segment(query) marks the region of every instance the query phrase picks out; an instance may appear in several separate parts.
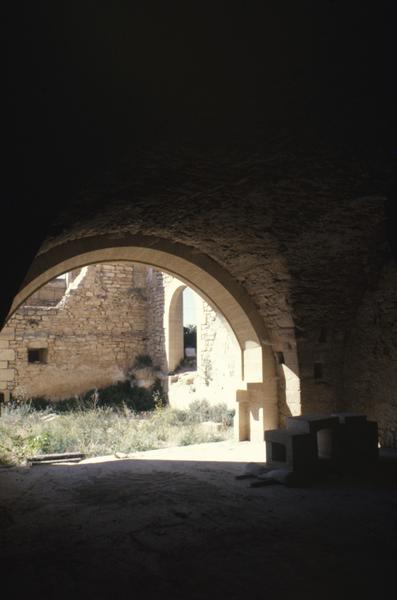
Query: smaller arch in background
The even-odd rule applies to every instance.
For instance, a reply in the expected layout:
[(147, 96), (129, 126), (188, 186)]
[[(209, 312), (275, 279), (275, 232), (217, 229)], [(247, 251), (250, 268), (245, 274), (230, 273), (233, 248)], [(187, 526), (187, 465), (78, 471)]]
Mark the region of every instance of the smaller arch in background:
[(167, 367), (169, 371), (174, 371), (184, 357), (183, 315), (183, 292), (187, 286), (175, 278), (171, 285), (165, 287), (164, 310), (164, 324), (167, 362)]

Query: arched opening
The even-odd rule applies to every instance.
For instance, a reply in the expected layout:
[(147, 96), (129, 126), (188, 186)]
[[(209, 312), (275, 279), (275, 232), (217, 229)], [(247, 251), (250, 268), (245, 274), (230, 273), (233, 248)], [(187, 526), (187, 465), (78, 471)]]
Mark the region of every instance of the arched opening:
[[(156, 238), (129, 235), (114, 237), (106, 235), (69, 242), (42, 253), (37, 256), (13, 304), (10, 315), (33, 293), (50, 280), (86, 265), (109, 261), (127, 261), (151, 266), (177, 277), (180, 281), (179, 292), (173, 299), (174, 316), (176, 314), (183, 290), (186, 285), (199, 294), (222, 317), (233, 332), (239, 348), (241, 372), (235, 398), (237, 405), (235, 424), (237, 439), (263, 442), (263, 430), (278, 427), (277, 380), (274, 354), (263, 320), (243, 288), (221, 267), (210, 258), (192, 248)], [(176, 362), (178, 354), (183, 353), (183, 335), (178, 344), (174, 345), (172, 360)]]
[(167, 367), (169, 371), (168, 385), (167, 387), (170, 404), (178, 408), (184, 408), (194, 401), (206, 400), (212, 403), (222, 403), (230, 409), (236, 410), (237, 391), (244, 388), (241, 351), (238, 341), (231, 327), (221, 313), (212, 309), (203, 298), (176, 278), (165, 277), (164, 328), (167, 352)]
[(177, 283), (177, 287), (172, 293), (171, 297), (165, 299), (165, 322), (167, 358), (168, 367), (169, 371), (174, 371), (184, 359), (184, 344), (183, 321), (183, 293), (187, 286)]
[(190, 288), (177, 279), (173, 279), (170, 285), (166, 285), (164, 302), (165, 306), (164, 319), (164, 325), (166, 341), (167, 366), (169, 371), (173, 371), (183, 363), (197, 366), (198, 350), (199, 339), (197, 335), (197, 330), (199, 314), (202, 308), (200, 305), (201, 297)]

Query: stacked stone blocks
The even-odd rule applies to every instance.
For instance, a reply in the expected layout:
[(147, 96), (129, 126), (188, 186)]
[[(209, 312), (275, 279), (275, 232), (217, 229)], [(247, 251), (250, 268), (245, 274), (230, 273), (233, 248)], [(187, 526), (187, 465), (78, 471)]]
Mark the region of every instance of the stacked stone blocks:
[(336, 413), (329, 415), (303, 415), (296, 417), (288, 417), (286, 423), (286, 429), (278, 429), (265, 431), (267, 462), (271, 468), (285, 468), (295, 472), (304, 472), (315, 473), (321, 470), (326, 464), (341, 469), (364, 468), (378, 459), (378, 428), (376, 422), (368, 421), (365, 415), (349, 413)]

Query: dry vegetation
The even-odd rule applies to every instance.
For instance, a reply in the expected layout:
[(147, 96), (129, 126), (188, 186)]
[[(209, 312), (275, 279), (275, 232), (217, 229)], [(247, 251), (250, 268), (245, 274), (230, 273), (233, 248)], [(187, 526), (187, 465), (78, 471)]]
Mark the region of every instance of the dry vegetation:
[(44, 410), (36, 410), (30, 404), (3, 406), (0, 422), (0, 464), (23, 464), (27, 458), (35, 454), (71, 452), (81, 452), (89, 456), (97, 456), (113, 454), (117, 452), (126, 453), (168, 447), (226, 440), (231, 437), (233, 414), (222, 404), (211, 406), (205, 401), (191, 403), (189, 410), (179, 410), (168, 407), (158, 406), (152, 411), (138, 413), (125, 406), (116, 409), (109, 407), (99, 407), (88, 409), (80, 409), (57, 413), (48, 408)]

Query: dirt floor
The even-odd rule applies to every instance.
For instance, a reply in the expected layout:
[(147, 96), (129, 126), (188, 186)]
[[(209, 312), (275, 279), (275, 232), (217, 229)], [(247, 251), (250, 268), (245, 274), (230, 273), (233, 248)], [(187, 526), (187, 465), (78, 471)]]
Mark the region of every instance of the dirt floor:
[[(5, 599), (38, 597), (44, 600), (70, 598), (122, 599), (183, 598), (195, 599), (216, 598), (373, 598), (396, 597), (397, 520), (397, 463), (395, 453), (383, 453), (377, 468), (361, 474), (328, 473), (308, 487), (292, 488), (277, 484), (258, 488), (250, 487), (251, 479), (237, 480), (247, 462), (264, 460), (264, 447), (247, 444), (219, 443), (133, 454), (129, 459), (109, 457), (88, 460), (76, 465), (53, 465), (0, 469), (0, 548), (1, 590)], [(385, 592), (390, 581), (394, 587)]]

